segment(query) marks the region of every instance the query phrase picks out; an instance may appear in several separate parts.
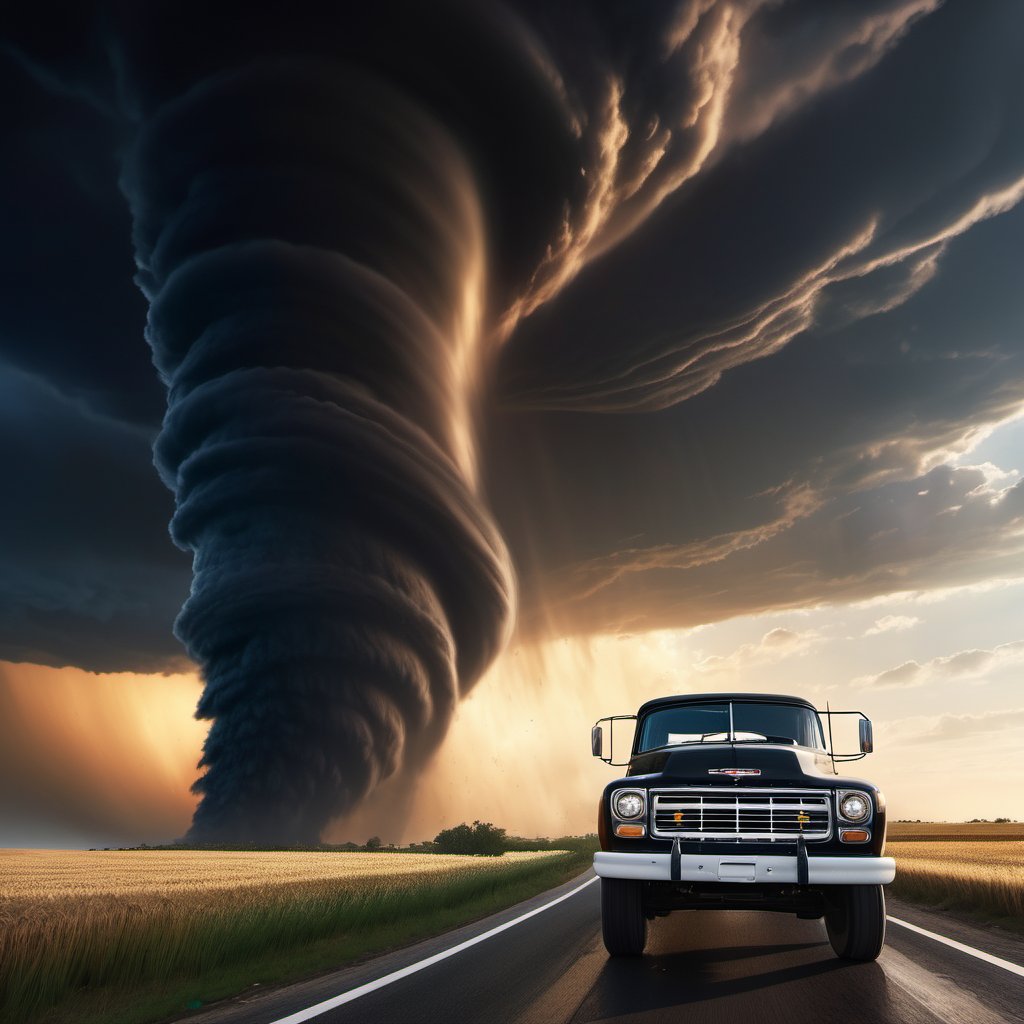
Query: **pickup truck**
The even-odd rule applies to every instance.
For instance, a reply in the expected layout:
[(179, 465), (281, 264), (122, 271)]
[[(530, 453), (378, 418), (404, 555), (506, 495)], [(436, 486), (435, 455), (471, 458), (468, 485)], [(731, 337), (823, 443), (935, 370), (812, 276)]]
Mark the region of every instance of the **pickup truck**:
[[(781, 695), (726, 693), (661, 697), (644, 703), (634, 715), (601, 718), (592, 729), (592, 754), (611, 764), (627, 765), (626, 774), (605, 786), (599, 810), (600, 849), (593, 862), (601, 881), (603, 939), (611, 956), (640, 956), (646, 944), (648, 921), (676, 910), (737, 909), (785, 912), (824, 921), (830, 945), (839, 958), (866, 962), (878, 957), (886, 935), (884, 886), (895, 878), (895, 860), (884, 856), (886, 803), (879, 789), (867, 781), (838, 775), (837, 763), (862, 757), (873, 750), (872, 724), (861, 712), (818, 712), (806, 699)], [(858, 715), (860, 753), (837, 755), (826, 740), (825, 716), (830, 740), (833, 715)], [(627, 762), (614, 762), (614, 726), (626, 719), (636, 722), (631, 751)]]

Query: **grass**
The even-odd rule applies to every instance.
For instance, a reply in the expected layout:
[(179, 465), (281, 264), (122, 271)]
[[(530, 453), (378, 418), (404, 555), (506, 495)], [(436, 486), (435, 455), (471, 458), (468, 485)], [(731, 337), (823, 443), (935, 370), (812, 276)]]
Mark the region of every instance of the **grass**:
[(507, 853), (498, 858), (379, 853), (103, 852), (12, 851), (0, 853), (0, 1018), (7, 1024), (133, 1024), (165, 1018), (259, 984), (273, 984), (315, 974), (361, 956), (417, 940), (491, 913), (570, 878), (589, 865), (593, 847), (586, 843), (571, 851)]

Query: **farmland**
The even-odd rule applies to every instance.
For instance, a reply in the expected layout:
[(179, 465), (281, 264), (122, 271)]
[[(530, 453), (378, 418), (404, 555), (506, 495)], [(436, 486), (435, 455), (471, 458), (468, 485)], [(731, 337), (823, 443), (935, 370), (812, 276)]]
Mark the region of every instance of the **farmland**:
[(1024, 926), (1024, 824), (969, 823), (965, 824), (929, 823), (898, 823), (891, 829), (887, 852), (897, 860), (897, 877), (890, 890), (894, 895), (917, 902), (970, 913), (1020, 929)]
[(888, 840), (895, 842), (939, 841), (958, 842), (991, 842), (995, 841), (1008, 842), (1017, 841), (1024, 842), (1024, 822), (997, 823), (987, 822), (952, 823), (947, 822), (897, 822), (888, 824)]
[(315, 973), (349, 959), (432, 934), (478, 917), (563, 881), (590, 863), (588, 853), (558, 851), (479, 857), (400, 853), (155, 851), (10, 851), (0, 851), (0, 1018), (6, 1022), (35, 1021), (73, 1022), (157, 1019), (250, 987)]
[[(411, 853), (314, 851), (286, 852), (155, 850), (111, 851), (0, 851), (0, 1018), (7, 1024), (30, 1021), (51, 1024), (113, 1024), (160, 1019), (250, 988), (315, 974), (349, 960), (452, 928), (562, 882), (590, 865), (592, 847), (582, 842), (569, 851), (513, 852), (487, 857)], [(897, 859), (897, 879), (889, 892), (912, 901), (967, 912), (1011, 926), (1024, 927), (1024, 823), (894, 823), (887, 852)]]
[[(16, 905), (25, 900), (53, 903), (84, 896), (110, 895), (135, 899), (197, 894), (210, 890), (261, 892), (268, 887), (307, 883), (356, 890), (371, 888), (396, 877), (404, 881), (427, 874), (437, 881), (465, 873), (487, 871), (489, 862), (473, 856), (438, 856), (434, 854), (406, 854), (316, 851), (308, 852), (255, 853), (242, 851), (56, 851), (0, 850), (0, 899)], [(537, 859), (535, 854), (509, 853), (500, 859), (501, 870)]]

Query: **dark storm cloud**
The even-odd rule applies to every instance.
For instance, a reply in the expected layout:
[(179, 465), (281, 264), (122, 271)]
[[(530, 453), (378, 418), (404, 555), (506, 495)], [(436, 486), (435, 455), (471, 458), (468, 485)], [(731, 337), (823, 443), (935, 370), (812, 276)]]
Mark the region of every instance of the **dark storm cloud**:
[[(492, 418), (488, 458), (491, 494), (521, 574), (524, 629), (611, 630), (699, 622), (741, 612), (901, 589), (900, 557), (912, 562), (922, 553), (909, 543), (890, 552), (892, 572), (876, 572), (870, 555), (839, 573), (827, 544), (847, 544), (842, 519), (888, 482), (916, 480), (948, 452), (963, 448), (971, 429), (1012, 416), (1024, 401), (1017, 251), (1024, 224), (1017, 202), (1024, 173), (1017, 46), (1022, 32), (1019, 12), (954, 4), (919, 22), (896, 49), (863, 78), (828, 95), (752, 143), (735, 149), (664, 207), (645, 227), (589, 269), (554, 303), (522, 324), (503, 357), (504, 410)], [(1010, 504), (979, 533), (936, 545), (906, 578), (932, 585), (1015, 571), (1019, 523)], [(877, 225), (851, 263), (842, 251), (871, 218)]]
[(0, 509), (0, 660), (26, 661), (55, 666), (71, 664), (94, 671), (163, 671), (182, 667), (188, 659), (169, 629), (189, 587), (189, 560), (168, 543), (164, 524), (173, 504), (152, 472), (149, 437), (138, 430), (89, 413), (43, 381), (0, 364), (0, 462), (4, 470), (4, 493)]
[(9, 55), (0, 51), (0, 94), (7, 100), (3, 104), (5, 144), (0, 164), (0, 223), (4, 245), (0, 249), (0, 358), (39, 376), (100, 413), (141, 424), (158, 425), (164, 402), (149, 356), (138, 340), (145, 318), (145, 301), (130, 280), (134, 271), (130, 235), (130, 216), (117, 186), (117, 131), (109, 119), (77, 97), (49, 93)]
[[(171, 532), (196, 555), (194, 588), (176, 629), (207, 678), (200, 712), (213, 719), (194, 835), (309, 838), (384, 777), (434, 750), (457, 701), (500, 647), (511, 606), (511, 568), (488, 506), (496, 513), (523, 585), (522, 631), (642, 629), (983, 577), (1019, 531), (1021, 497), (984, 470), (938, 466), (972, 427), (1005, 419), (1024, 401), (1014, 269), (1024, 182), (1019, 80), (1020, 12), (1010, 5), (897, 0), (839, 3), (693, 2), (680, 4), (386, 4), (325, 15), (313, 5), (112, 4), (97, 22), (21, 30), (18, 66), (36, 87), (59, 80), (58, 95), (39, 99), (32, 123), (53, 123), (58, 152), (77, 152), (73, 133), (108, 106), (120, 112), (81, 156), (94, 171), (121, 149), (141, 286), (151, 303), (148, 336), (169, 400), (156, 465), (178, 499)], [(20, 367), (52, 362), (55, 385), (110, 415), (146, 422), (145, 400), (124, 408), (103, 392), (108, 370), (60, 347), (102, 350), (128, 381), (136, 372), (95, 329), (105, 310), (132, 323), (131, 303), (70, 292), (83, 321), (58, 308), (51, 332), (37, 331), (50, 284), (72, 268), (34, 254), (11, 310), (25, 309), (9, 358)], [(110, 203), (109, 178), (81, 196), (58, 180), (40, 190), (75, 195), (63, 219), (34, 204), (46, 248), (59, 249), (61, 219), (79, 241)], [(84, 273), (106, 287), (123, 252), (109, 233), (94, 232), (100, 257)], [(60, 129), (65, 104), (78, 94), (88, 112)], [(56, 340), (44, 358), (32, 349), (41, 333)]]
[(132, 282), (130, 216), (117, 185), (116, 127), (103, 112), (104, 104), (85, 103), (75, 91), (54, 92), (60, 77), (50, 73), (40, 83), (10, 51), (0, 53), (0, 93), (4, 98), (5, 145), (0, 163), (0, 434), (3, 498), (0, 502), (0, 659), (82, 667), (95, 671), (162, 671), (181, 667), (188, 659), (169, 629), (189, 586), (189, 560), (169, 542), (166, 527), (174, 502), (155, 482), (150, 444), (165, 403), (148, 351), (139, 341), (145, 318), (145, 301)]
[(561, 627), (599, 631), (690, 624), (766, 609), (1018, 575), (1023, 571), (1019, 495), (981, 469), (946, 469), (940, 464), (966, 445), (971, 431), (1014, 415), (1024, 403), (1024, 317), (1019, 306), (1019, 268), (1012, 255), (1024, 230), (1024, 209), (981, 224), (951, 245), (934, 278), (898, 308), (828, 333), (808, 332), (777, 355), (730, 371), (713, 389), (663, 412), (651, 414), (510, 413), (496, 421), (490, 465), (512, 466), (513, 473), (493, 480), (493, 492), (522, 575), (524, 628), (541, 630), (549, 614)]
[[(900, 302), (929, 279), (949, 239), (1017, 204), (1024, 190), (1021, 77), (1014, 60), (1022, 39), (1020, 11), (989, 4), (984, 18), (970, 4), (955, 4), (922, 20), (878, 67), (845, 88), (816, 95), (765, 135), (738, 146), (724, 136), (703, 173), (672, 199), (648, 224), (587, 272), (585, 279), (523, 325), (504, 355), (501, 378), (507, 404), (553, 409), (656, 410), (683, 401), (713, 385), (728, 369), (771, 354), (823, 320), (864, 316)], [(756, 63), (747, 71), (748, 92), (757, 80)]]

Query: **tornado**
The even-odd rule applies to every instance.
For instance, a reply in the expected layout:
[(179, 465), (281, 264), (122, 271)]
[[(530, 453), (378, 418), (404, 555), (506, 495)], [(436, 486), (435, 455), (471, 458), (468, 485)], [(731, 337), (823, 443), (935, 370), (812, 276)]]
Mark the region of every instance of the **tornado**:
[[(195, 788), (200, 800), (188, 838), (195, 842), (309, 843), (400, 769), (411, 778), (438, 747), (459, 701), (507, 641), (515, 611), (514, 571), (477, 480), (481, 409), (493, 400), (497, 353), (526, 318), (692, 175), (711, 148), (725, 91), (707, 87), (730, 58), (742, 21), (728, 6), (667, 19), (667, 9), (629, 27), (575, 2), (552, 14), (547, 5), (401, 0), (357, 10), (298, 1), (286, 9), (178, 1), (151, 6), (115, 2), (105, 51), (116, 74), (106, 90), (130, 126), (121, 184), (132, 211), (138, 283), (150, 302), (147, 338), (167, 392), (167, 412), (155, 448), (156, 469), (177, 498), (171, 537), (194, 556), (193, 587), (174, 628), (206, 683), (196, 714), (212, 722)], [(681, 84), (665, 100), (631, 69), (652, 62)]]
[(177, 498), (171, 537), (194, 556), (194, 583), (174, 630), (203, 673), (204, 689), (196, 714), (212, 722), (194, 790), (201, 797), (187, 839), (193, 842), (310, 843), (397, 769), (415, 770), (439, 746), (457, 703), (505, 642), (513, 612), (514, 582), (506, 549), (477, 491), (474, 440), (487, 274), (481, 204), (471, 170), (452, 138), (418, 103), (369, 74), (307, 57), (261, 59), (201, 78), (145, 115), (125, 164), (122, 186), (132, 208), (139, 284), (151, 303), (146, 335), (167, 393), (167, 412), (154, 450), (157, 469)]

